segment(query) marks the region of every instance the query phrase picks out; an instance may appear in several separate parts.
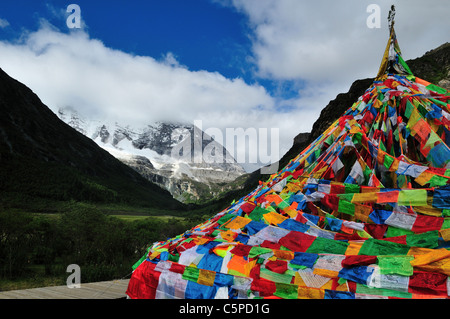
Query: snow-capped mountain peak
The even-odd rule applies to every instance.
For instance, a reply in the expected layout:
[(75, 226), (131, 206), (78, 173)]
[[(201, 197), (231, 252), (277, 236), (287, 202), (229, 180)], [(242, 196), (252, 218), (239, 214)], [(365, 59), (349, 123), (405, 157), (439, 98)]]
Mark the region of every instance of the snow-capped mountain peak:
[[(66, 107), (58, 110), (57, 114), (59, 118), (81, 133), (95, 141), (98, 145), (123, 162), (134, 168), (144, 176), (170, 191), (175, 198), (184, 201), (188, 198), (196, 198), (205, 197), (205, 194), (199, 195), (195, 185), (199, 183), (206, 185), (211, 189), (211, 196), (217, 195), (212, 190), (215, 186), (232, 181), (246, 172), (236, 161), (215, 161), (211, 154), (205, 153), (205, 158), (200, 161), (194, 159), (196, 149), (200, 148), (202, 153), (206, 146), (215, 148), (216, 155), (223, 159), (232, 158), (225, 148), (191, 124), (155, 122), (142, 127), (134, 127), (116, 122), (88, 119), (77, 112), (74, 108)], [(193, 145), (200, 142), (201, 146)]]

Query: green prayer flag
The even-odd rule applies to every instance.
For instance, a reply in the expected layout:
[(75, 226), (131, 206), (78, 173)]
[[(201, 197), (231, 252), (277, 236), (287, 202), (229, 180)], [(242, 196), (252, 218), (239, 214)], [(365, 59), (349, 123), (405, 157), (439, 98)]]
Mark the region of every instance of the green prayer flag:
[(400, 228), (389, 226), (386, 232), (385, 236), (386, 238), (393, 237), (403, 236), (405, 235), (414, 234), (414, 232), (410, 230)]
[(406, 237), (406, 242), (408, 246), (413, 247), (434, 248), (438, 247), (439, 243), (439, 233), (436, 229), (436, 231), (430, 231), (418, 234), (408, 234)]
[(359, 132), (358, 132), (354, 134), (352, 138), (352, 142), (356, 145), (356, 144), (360, 144), (362, 139), (362, 134)]
[(414, 256), (378, 256), (378, 264), (380, 268), (380, 274), (396, 274), (404, 276), (413, 276), (413, 268), (410, 261), (414, 259)]
[(344, 193), (340, 194), (336, 194), (339, 199), (344, 200), (350, 202), (352, 201), (354, 194), (355, 193)]
[(437, 99), (432, 98), (428, 98), (431, 100), (429, 101), (432, 101), (436, 104), (438, 104), (442, 106), (447, 107), (447, 104), (444, 102)]
[(132, 267), (133, 271), (134, 270), (146, 259), (151, 248), (152, 247), (148, 247), (146, 252)]
[(397, 201), (398, 205), (409, 206), (423, 206), (427, 205), (427, 191), (424, 189), (412, 189), (410, 190), (402, 190), (399, 192), (398, 199)]
[(253, 258), (260, 255), (267, 253), (273, 252), (272, 249), (268, 248), (261, 247), (255, 246), (253, 246), (250, 250), (248, 256), (248, 258)]
[(431, 178), (428, 182), (430, 186), (431, 187), (444, 186), (447, 184), (448, 178), (436, 175), (435, 175), (431, 177)]
[(345, 214), (354, 215), (355, 213), (355, 204), (352, 203), (348, 201), (341, 199), (338, 204), (338, 212), (345, 213)]
[(280, 274), (269, 270), (265, 268), (261, 268), (260, 273), (260, 277), (267, 280), (278, 283), (290, 284), (291, 280), (292, 282), (292, 277), (293, 277), (291, 273), (284, 274)]
[(394, 162), (394, 158), (390, 156), (386, 155), (384, 156), (384, 160), (383, 164), (386, 169), (389, 169), (393, 162)]
[(298, 295), (298, 286), (296, 285), (291, 284), (287, 283), (282, 283), (276, 282), (275, 284), (276, 290), (274, 294), (276, 296), (280, 297), (284, 299), (297, 299)]
[(410, 248), (409, 246), (396, 243), (383, 240), (379, 240), (372, 238), (370, 238), (365, 240), (359, 251), (359, 255), (367, 255), (371, 256), (380, 255), (406, 255)]
[(313, 242), (308, 248), (306, 252), (309, 253), (322, 253), (327, 254), (325, 253), (336, 254), (345, 254), (349, 244), (347, 242), (339, 241), (338, 241), (331, 239), (321, 237), (317, 237)]
[(284, 209), (290, 206), (287, 202), (283, 200), (283, 201), (278, 204), (278, 208), (283, 209)]
[(222, 216), (217, 222), (218, 224), (222, 225), (229, 221), (231, 219), (235, 217), (236, 217), (236, 215), (230, 214), (226, 214)]
[(413, 74), (409, 67), (403, 59), (401, 55), (399, 54), (397, 55), (398, 59), (399, 63), (400, 63), (408, 74), (413, 75)]
[(400, 298), (409, 299), (412, 297), (412, 294), (407, 292), (393, 290), (389, 289), (379, 288), (369, 287), (363, 284), (362, 284), (357, 283), (356, 293), (360, 294), (371, 295), (383, 296), (390, 297), (396, 297)]
[(414, 108), (414, 107), (410, 101), (408, 99), (406, 103), (406, 108), (404, 113), (405, 117), (409, 119), (411, 115)]
[(450, 228), (450, 219), (448, 218), (444, 218), (444, 221), (441, 227), (441, 229), (446, 229)]
[(201, 270), (195, 267), (190, 267), (188, 266), (187, 268), (186, 266), (182, 275), (182, 279), (188, 280), (196, 282), (198, 281), (199, 274)]
[(447, 90), (438, 86), (433, 84), (429, 84), (429, 85), (425, 87), (429, 90), (434, 91), (440, 94), (444, 94), (447, 93)]
[(345, 189), (345, 193), (359, 193), (360, 191), (360, 186), (357, 184), (351, 184), (345, 183), (344, 185)]
[(254, 221), (261, 221), (263, 217), (263, 215), (269, 212), (269, 211), (265, 209), (260, 207), (261, 206), (258, 206), (247, 216)]

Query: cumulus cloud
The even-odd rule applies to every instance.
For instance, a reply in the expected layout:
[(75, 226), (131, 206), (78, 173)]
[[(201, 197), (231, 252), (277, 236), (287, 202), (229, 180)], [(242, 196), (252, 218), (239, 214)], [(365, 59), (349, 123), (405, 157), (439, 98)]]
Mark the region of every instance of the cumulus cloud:
[(0, 43), (2, 54), (0, 62), (5, 70), (31, 87), (53, 111), (65, 106), (71, 106), (85, 113), (111, 118), (118, 118), (131, 123), (139, 122), (144, 123), (167, 120), (191, 121), (197, 117), (200, 112), (207, 114), (210, 110), (222, 110), (226, 112), (245, 112), (259, 106), (263, 106), (269, 109), (273, 108), (273, 101), (263, 87), (247, 85), (242, 79), (228, 79), (218, 73), (199, 71), (193, 72), (179, 65), (172, 53), (168, 53), (161, 62), (149, 57), (132, 55), (106, 47), (101, 41), (90, 38), (88, 34), (82, 31), (64, 34), (47, 25), (31, 34), (21, 43)]
[[(448, 41), (448, 31), (450, 24), (447, 14), (450, 7), (450, 3), (437, 0), (432, 0), (424, 4), (422, 0), (402, 1), (382, 0), (374, 2), (370, 0), (327, 1), (323, 0), (311, 1), (285, 0), (276, 1), (266, 0), (228, 0), (221, 3), (234, 6), (238, 10), (247, 15), (252, 32), (253, 52), (260, 76), (279, 79), (305, 79), (318, 82), (347, 81), (363, 76), (372, 76), (376, 74), (387, 39), (387, 16), (392, 3), (396, 5), (396, 30), (405, 58), (414, 58)], [(381, 19), (381, 28), (369, 28), (366, 23), (368, 16), (367, 7), (374, 3), (380, 7)]]

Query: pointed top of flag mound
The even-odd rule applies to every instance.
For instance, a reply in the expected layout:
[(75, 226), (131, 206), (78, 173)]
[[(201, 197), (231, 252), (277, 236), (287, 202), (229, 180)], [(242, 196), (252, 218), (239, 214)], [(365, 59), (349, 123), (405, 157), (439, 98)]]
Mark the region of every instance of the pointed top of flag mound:
[(143, 258), (137, 262), (127, 291), (129, 298), (269, 298), (334, 299), (377, 298), (445, 298), (449, 296), (450, 254), (449, 247), (450, 233), (450, 92), (414, 76), (402, 58), (395, 35), (392, 11), (389, 40), (377, 78), (359, 99), (349, 106), (346, 112), (282, 169), (247, 195), (203, 223), (174, 238), (153, 244)]
[(390, 31), (388, 42), (384, 53), (379, 71), (377, 75), (378, 79), (387, 73), (395, 74), (408, 75), (412, 75), (412, 73), (408, 66), (405, 62), (402, 57), (400, 48), (397, 39), (394, 27), (395, 21), (395, 7), (396, 6), (392, 5), (388, 18), (389, 26), (389, 33)]

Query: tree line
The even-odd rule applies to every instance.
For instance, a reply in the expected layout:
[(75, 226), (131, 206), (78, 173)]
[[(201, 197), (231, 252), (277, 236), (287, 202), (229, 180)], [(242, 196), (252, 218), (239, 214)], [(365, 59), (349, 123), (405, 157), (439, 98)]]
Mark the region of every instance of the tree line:
[(150, 245), (154, 242), (178, 235), (201, 221), (197, 218), (174, 219), (148, 218), (129, 221), (108, 215), (90, 206), (80, 205), (61, 214), (48, 215), (28, 213), (10, 210), (0, 210), (0, 279), (14, 279), (28, 276), (33, 265), (44, 269), (44, 276), (52, 276), (61, 277), (64, 283), (68, 275), (65, 268), (71, 264), (77, 264), (81, 270), (81, 282), (91, 282), (123, 278), (127, 274), (131, 273), (132, 265), (144, 255)]

